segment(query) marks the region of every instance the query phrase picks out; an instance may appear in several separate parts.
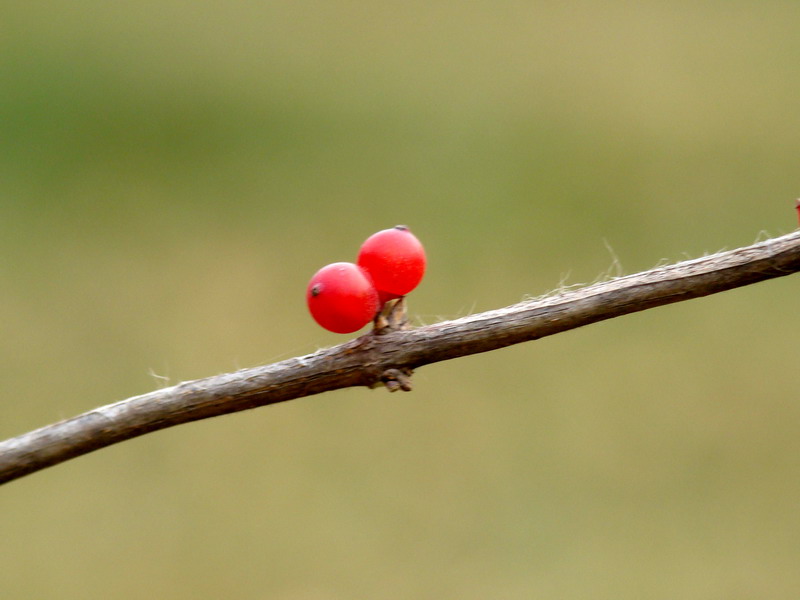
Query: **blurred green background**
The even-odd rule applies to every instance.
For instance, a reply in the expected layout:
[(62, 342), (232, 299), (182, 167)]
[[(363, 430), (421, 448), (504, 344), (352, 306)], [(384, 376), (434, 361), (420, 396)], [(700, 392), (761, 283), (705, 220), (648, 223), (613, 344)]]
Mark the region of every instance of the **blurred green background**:
[[(272, 2), (100, 1), (4, 2), (0, 37), (0, 437), (7, 438), (95, 407), (174, 383), (304, 354), (348, 339), (317, 328), (306, 312), (303, 290), (313, 271), (330, 261), (351, 260), (367, 235), (398, 223), (408, 223), (429, 250), (429, 274), (409, 302), (417, 324), (512, 304), (528, 295), (738, 246), (795, 229), (794, 198), (800, 195), (800, 4), (793, 2)], [(0, 488), (0, 586), (3, 598), (269, 598), (273, 599), (791, 598), (800, 586), (800, 451), (795, 300), (800, 280), (794, 277), (653, 310), (527, 344), (422, 368), (409, 395), (355, 388), (175, 428), (116, 445)]]

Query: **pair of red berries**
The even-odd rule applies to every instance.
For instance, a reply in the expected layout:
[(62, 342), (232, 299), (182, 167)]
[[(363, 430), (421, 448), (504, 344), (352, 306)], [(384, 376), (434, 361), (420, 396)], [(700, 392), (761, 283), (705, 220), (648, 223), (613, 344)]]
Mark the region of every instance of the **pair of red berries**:
[(424, 247), (406, 226), (397, 226), (391, 229), (379, 231), (368, 238), (361, 247), (355, 264), (347, 262), (338, 262), (325, 266), (314, 275), (308, 285), (306, 296), (310, 313), (318, 324), (334, 333), (351, 333), (358, 330), (375, 318), (386, 302), (406, 295), (418, 285), (424, 274), (426, 263)]

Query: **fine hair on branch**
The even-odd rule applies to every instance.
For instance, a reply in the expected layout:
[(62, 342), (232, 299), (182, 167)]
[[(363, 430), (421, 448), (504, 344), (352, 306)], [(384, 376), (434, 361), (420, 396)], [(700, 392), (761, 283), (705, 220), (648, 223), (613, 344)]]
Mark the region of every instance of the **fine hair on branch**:
[(104, 447), (154, 431), (194, 421), (353, 386), (386, 386), (390, 391), (411, 389), (412, 370), (430, 364), (533, 340), (619, 316), (708, 295), (794, 273), (800, 270), (800, 230), (789, 234), (742, 247), (542, 297), (530, 299), (502, 308), (410, 329), (390, 324), (344, 343), (308, 355), (179, 384), (116, 402), (0, 442), (0, 484)]

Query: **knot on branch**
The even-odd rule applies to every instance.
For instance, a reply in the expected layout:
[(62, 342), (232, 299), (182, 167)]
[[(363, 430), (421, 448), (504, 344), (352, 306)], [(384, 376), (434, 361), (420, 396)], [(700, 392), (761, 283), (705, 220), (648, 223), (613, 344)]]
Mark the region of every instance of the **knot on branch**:
[(406, 391), (411, 391), (412, 389), (411, 376), (414, 370), (407, 368), (398, 369), (394, 368), (390, 368), (383, 371), (380, 380), (391, 393), (399, 390)]
[[(405, 297), (400, 297), (396, 299), (387, 301), (374, 320), (374, 326), (372, 331), (361, 339), (364, 343), (364, 350), (368, 353), (374, 353), (376, 349), (384, 340), (384, 336), (393, 332), (405, 331), (409, 329), (406, 310)], [(373, 367), (367, 370), (371, 372), (369, 376), (371, 380), (370, 387), (374, 388), (383, 385), (391, 392), (400, 391), (412, 391), (411, 377), (413, 370), (407, 367), (380, 367), (381, 356), (373, 355), (368, 363)]]

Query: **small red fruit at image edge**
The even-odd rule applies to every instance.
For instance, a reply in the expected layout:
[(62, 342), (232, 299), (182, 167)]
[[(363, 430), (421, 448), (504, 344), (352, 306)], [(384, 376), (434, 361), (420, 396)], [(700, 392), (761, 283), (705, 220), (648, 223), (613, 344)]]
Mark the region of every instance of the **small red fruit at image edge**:
[(418, 286), (425, 272), (426, 258), (423, 246), (407, 227), (400, 225), (393, 228), (380, 231), (369, 237), (362, 245), (356, 263), (369, 274), (380, 296), (381, 303), (406, 295)]
[(317, 323), (324, 328), (336, 333), (351, 333), (360, 329), (374, 318), (379, 308), (378, 294), (369, 276), (359, 267), (352, 263), (338, 262), (323, 267), (310, 280), (306, 294), (309, 311)]

